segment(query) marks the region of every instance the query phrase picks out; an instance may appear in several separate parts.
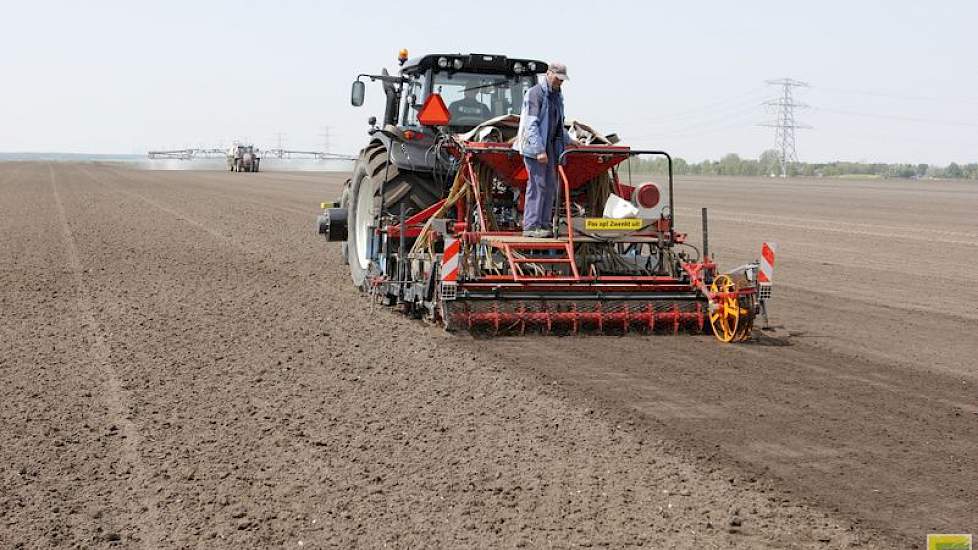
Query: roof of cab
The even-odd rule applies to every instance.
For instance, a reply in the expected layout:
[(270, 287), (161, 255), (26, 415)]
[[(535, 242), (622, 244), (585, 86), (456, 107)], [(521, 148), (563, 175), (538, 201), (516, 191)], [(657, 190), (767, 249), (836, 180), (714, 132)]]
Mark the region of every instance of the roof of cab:
[[(437, 68), (437, 62), (439, 58), (444, 57), (449, 61), (449, 70), (462, 70), (468, 72), (481, 72), (497, 74), (501, 73), (516, 74), (513, 68), (516, 63), (521, 63), (524, 68), (522, 74), (537, 74), (546, 72), (548, 64), (542, 61), (529, 59), (513, 59), (502, 55), (488, 54), (463, 54), (459, 53), (451, 54), (445, 53), (441, 54), (432, 54), (408, 59), (401, 68), (401, 73), (412, 73), (421, 72), (431, 68)], [(462, 59), (463, 63), (462, 69), (454, 69), (454, 59)], [(527, 65), (531, 62), (535, 64), (534, 70), (530, 71)]]

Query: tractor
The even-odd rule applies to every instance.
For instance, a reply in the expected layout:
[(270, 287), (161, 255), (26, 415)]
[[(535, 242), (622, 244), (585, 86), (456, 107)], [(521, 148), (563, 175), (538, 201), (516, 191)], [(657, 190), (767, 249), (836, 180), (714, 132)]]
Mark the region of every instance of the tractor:
[(228, 170), (240, 172), (259, 172), (260, 159), (258, 150), (252, 145), (243, 145), (235, 142), (228, 150), (226, 155)]
[[(360, 74), (352, 85), (351, 103), (358, 107), (364, 104), (366, 81), (381, 82), (385, 98), (383, 118), (369, 117), (369, 138), (337, 200), (321, 204), (317, 232), (341, 245), (342, 260), (348, 264), (353, 284), (376, 301), (447, 328), (495, 335), (532, 332), (548, 333), (711, 332), (722, 342), (749, 340), (757, 313), (767, 317), (775, 244), (764, 243), (764, 259), (721, 273), (708, 251), (707, 210), (703, 209), (703, 240), (699, 249), (673, 226), (674, 184), (671, 156), (666, 151), (634, 149), (620, 144), (616, 135), (602, 134), (584, 123), (570, 122), (570, 130), (580, 145), (567, 149), (559, 160), (552, 238), (523, 236), (520, 223), (528, 176), (522, 155), (512, 147), (524, 96), (547, 70), (547, 62), (492, 54), (434, 54), (413, 58), (400, 51), (400, 73)], [(663, 158), (665, 181), (633, 181), (636, 158)]]

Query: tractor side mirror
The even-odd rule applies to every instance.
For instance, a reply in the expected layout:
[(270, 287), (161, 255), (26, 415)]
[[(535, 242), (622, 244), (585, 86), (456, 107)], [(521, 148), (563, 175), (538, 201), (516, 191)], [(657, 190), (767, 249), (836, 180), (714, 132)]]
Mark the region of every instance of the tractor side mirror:
[(362, 106), (364, 102), (365, 92), (365, 85), (363, 81), (357, 80), (352, 84), (351, 99), (351, 104), (357, 107)]

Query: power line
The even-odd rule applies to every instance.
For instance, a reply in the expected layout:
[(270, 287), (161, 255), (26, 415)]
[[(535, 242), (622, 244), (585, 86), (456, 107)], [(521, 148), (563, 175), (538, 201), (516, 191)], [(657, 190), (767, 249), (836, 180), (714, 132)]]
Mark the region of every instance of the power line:
[(817, 111), (852, 116), (892, 120), (919, 123), (949, 126), (972, 127), (978, 127), (978, 123), (963, 121), (952, 121), (926, 118), (910, 117), (899, 115), (894, 115), (867, 113), (854, 111), (826, 108), (816, 108)]
[(705, 104), (695, 108), (671, 113), (649, 116), (645, 116), (640, 113), (630, 119), (649, 123), (666, 124), (684, 123), (701, 118), (712, 118), (718, 115), (722, 116), (732, 111), (737, 111), (748, 105), (757, 106), (757, 101), (763, 98), (762, 88), (758, 87), (743, 93)]
[(978, 105), (978, 99), (972, 98), (943, 98), (934, 96), (912, 95), (872, 90), (865, 90), (838, 88), (827, 88), (819, 86), (818, 91), (841, 94), (866, 96), (908, 101), (917, 101), (936, 102), (944, 104), (954, 103)]
[(795, 109), (802, 109), (810, 106), (795, 101), (793, 95), (793, 88), (810, 87), (808, 83), (786, 78), (765, 81), (768, 85), (780, 86), (781, 90), (780, 97), (764, 102), (764, 105), (776, 108), (776, 121), (760, 123), (761, 126), (775, 127), (775, 145), (779, 152), (779, 159), (782, 171), (782, 177), (787, 177), (788, 167), (791, 162), (798, 162), (796, 146), (795, 129), (811, 129), (810, 125), (797, 122), (795, 118)]
[(649, 117), (638, 114), (629, 116), (626, 124), (616, 120), (588, 116), (587, 120), (594, 124), (619, 127), (630, 126), (642, 126), (642, 135), (649, 134), (649, 130), (654, 126), (656, 135), (661, 132), (672, 134), (678, 130), (685, 133), (690, 127), (707, 126), (725, 122), (731, 118), (747, 111), (753, 111), (756, 118), (760, 102), (764, 96), (753, 91), (750, 98), (745, 94), (723, 101), (714, 102), (698, 108), (670, 114), (662, 114)]
[(644, 133), (637, 135), (628, 134), (628, 139), (643, 140), (683, 137), (692, 137), (713, 134), (719, 131), (752, 126), (756, 123), (758, 112), (758, 107), (756, 103), (748, 109), (744, 109), (721, 118), (698, 124), (691, 124), (680, 130), (669, 130), (657, 132)]

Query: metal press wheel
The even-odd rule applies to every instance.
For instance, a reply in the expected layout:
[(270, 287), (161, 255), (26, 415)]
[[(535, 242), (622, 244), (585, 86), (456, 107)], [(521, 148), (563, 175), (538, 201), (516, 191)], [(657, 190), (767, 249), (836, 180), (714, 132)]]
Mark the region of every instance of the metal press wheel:
[(738, 289), (736, 284), (728, 275), (721, 275), (715, 278), (710, 288), (712, 294), (721, 296), (713, 301), (710, 314), (710, 321), (714, 334), (718, 340), (726, 343), (745, 339), (749, 332), (749, 328), (751, 312), (749, 308), (744, 307), (736, 293)]

